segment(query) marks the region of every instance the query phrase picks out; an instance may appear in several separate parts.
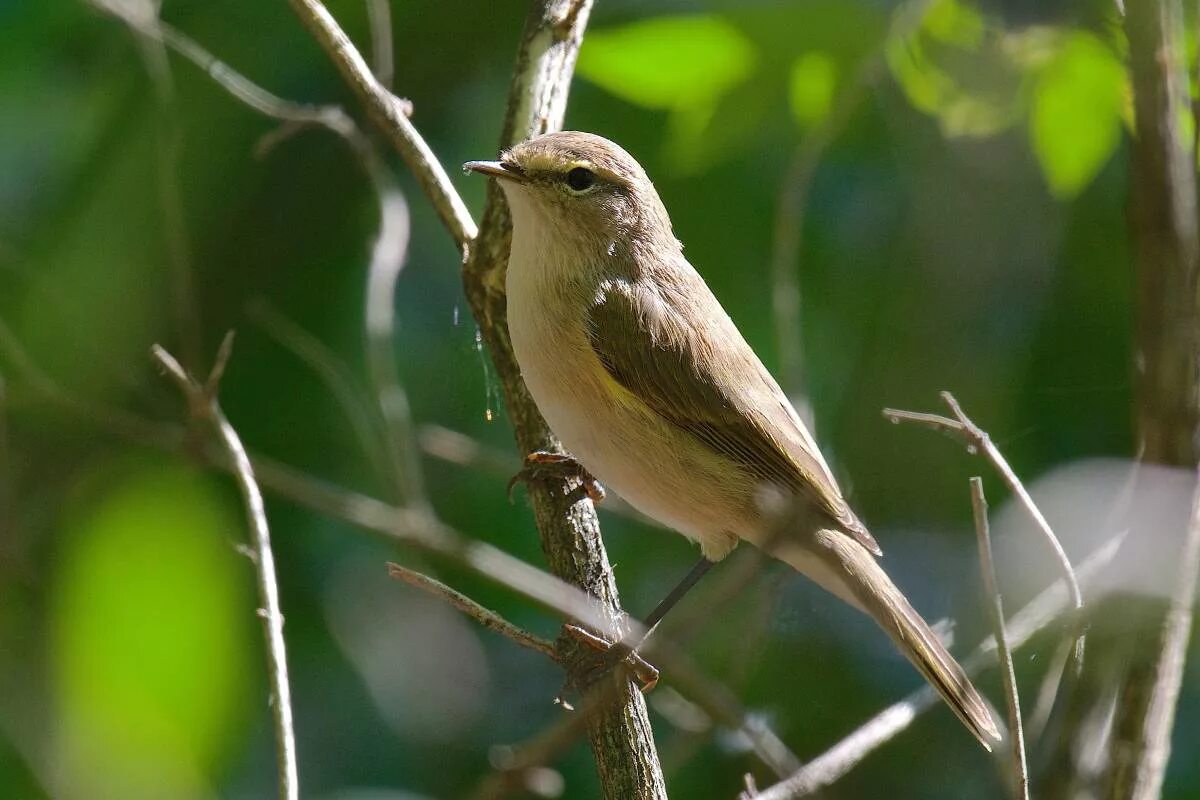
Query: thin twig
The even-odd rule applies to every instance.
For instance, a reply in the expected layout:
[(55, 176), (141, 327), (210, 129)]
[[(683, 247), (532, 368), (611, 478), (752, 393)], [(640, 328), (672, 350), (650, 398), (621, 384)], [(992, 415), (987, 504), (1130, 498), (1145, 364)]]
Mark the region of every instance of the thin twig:
[(390, 0), (366, 0), (369, 26), (371, 33), (372, 71), (382, 86), (390, 90), (393, 84), (394, 74), (394, 51)]
[(410, 234), (410, 217), (405, 200), (394, 177), (384, 163), (376, 155), (365, 160), (379, 202), (380, 228), (372, 249), (365, 294), (365, 356), (368, 373), (388, 435), (386, 446), (392, 464), (400, 502), (411, 507), (429, 507), (408, 398), (399, 377), (395, 341), (396, 316), (395, 303), (396, 285), (406, 260)]
[(247, 306), (246, 312), (250, 320), (261, 328), (266, 334), (308, 367), (334, 398), (351, 427), (360, 447), (378, 474), (382, 476), (388, 474), (387, 457), (383, 450), (377, 421), (366, 399), (366, 392), (342, 359), (320, 339), (281, 312), (265, 300), (256, 300)]
[(190, 376), (171, 354), (156, 344), (152, 349), (153, 357), (177, 385), (184, 397), (195, 420), (206, 421), (213, 426), (223, 447), (233, 462), (233, 472), (244, 500), (248, 525), (252, 535), (252, 553), (261, 606), (259, 613), (264, 623), (268, 656), (268, 673), (271, 686), (271, 707), (276, 736), (279, 796), (285, 800), (298, 800), (299, 790), (294, 730), (283, 628), (284, 621), (280, 606), (273, 554), (263, 500), (250, 459), (236, 431), (222, 412), (216, 394), (220, 377), (229, 357), (232, 338), (231, 334), (226, 336), (209, 377), (202, 385)]
[[(982, 454), (992, 465), (1035, 523), (1044, 540), (1053, 553), (1070, 593), (1078, 625), (1082, 625), (1083, 597), (1073, 568), (1062, 546), (1045, 517), (987, 432), (975, 424), (965, 413), (958, 402), (950, 392), (944, 391), (940, 395), (953, 414), (953, 419), (938, 415), (884, 408), (883, 416), (895, 424), (903, 421), (919, 423), (956, 436), (965, 443), (969, 452)], [(1085, 634), (1081, 626), (1077, 632), (1074, 658), (1077, 671), (1082, 664)]]
[[(939, 704), (939, 695), (927, 684), (880, 712), (786, 780), (760, 793), (758, 800), (791, 800), (812, 795), (843, 777), (875, 750), (907, 729), (918, 716)], [(1073, 608), (1065, 579), (1058, 579), (1008, 620), (1009, 646), (1015, 650), (1023, 646), (1036, 634), (1061, 618), (1064, 611)], [(1077, 575), (1085, 584), (1098, 576), (1118, 551), (1126, 536), (1124, 531), (1103, 544), (1081, 562)], [(993, 653), (997, 645), (995, 637), (988, 636), (961, 664), (969, 678), (996, 663)]]
[(292, 8), (333, 62), (335, 66), (418, 180), (424, 192), (465, 257), (469, 245), (476, 237), (478, 230), (464, 202), (451, 183), (447, 174), (426, 142), (409, 119), (410, 105), (393, 94), (378, 80), (346, 34), (320, 0), (289, 0)]
[(467, 596), (431, 577), (393, 562), (388, 562), (387, 567), (390, 576), (443, 599), (478, 622), (484, 627), (501, 634), (520, 646), (530, 649), (543, 655), (557, 663), (558, 657), (552, 642), (529, 632), (505, 619), (497, 613), (483, 606)]
[(1006, 634), (1003, 607), (993, 562), (987, 502), (983, 490), (982, 479), (973, 476), (970, 480), (971, 497), (978, 543), (981, 571), (990, 609), (997, 652), (1005, 694), (1009, 721), (1009, 735), (1012, 751), (1014, 775), (1014, 793), (1018, 800), (1029, 800), (1029, 779), (1025, 748), (1025, 740), (1013, 659)]

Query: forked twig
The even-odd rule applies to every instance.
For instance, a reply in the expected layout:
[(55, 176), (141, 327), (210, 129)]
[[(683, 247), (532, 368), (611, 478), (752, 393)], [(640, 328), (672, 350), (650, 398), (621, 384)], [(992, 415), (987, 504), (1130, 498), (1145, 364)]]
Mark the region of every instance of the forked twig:
[[(883, 416), (894, 423), (913, 422), (953, 435), (964, 442), (969, 452), (982, 454), (993, 466), (1032, 519), (1053, 553), (1068, 588), (1075, 611), (1077, 627), (1083, 623), (1083, 599), (1075, 572), (1062, 546), (1045, 517), (987, 432), (975, 424), (965, 413), (958, 402), (950, 392), (944, 391), (939, 394), (954, 416), (953, 420), (941, 415), (884, 408)], [(1086, 634), (1080, 626), (1077, 634), (1074, 658), (1076, 671), (1081, 667)]]
[(231, 352), (233, 336), (231, 331), (223, 340), (210, 375), (202, 384), (188, 374), (174, 357), (158, 344), (152, 347), (152, 356), (181, 390), (194, 421), (211, 424), (232, 461), (234, 474), (244, 501), (248, 525), (252, 534), (251, 551), (262, 608), (258, 611), (264, 622), (268, 657), (268, 672), (271, 688), (271, 707), (276, 739), (279, 796), (285, 800), (298, 800), (299, 792), (295, 740), (283, 628), (284, 621), (280, 605), (273, 554), (263, 500), (249, 457), (236, 431), (222, 412), (217, 399), (219, 384)]

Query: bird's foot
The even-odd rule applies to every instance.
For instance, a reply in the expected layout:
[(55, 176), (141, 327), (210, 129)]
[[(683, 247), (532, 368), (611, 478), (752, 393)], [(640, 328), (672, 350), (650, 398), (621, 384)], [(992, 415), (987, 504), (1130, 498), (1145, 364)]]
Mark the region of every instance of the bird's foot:
[(527, 455), (521, 470), (509, 480), (507, 487), (507, 492), (511, 500), (513, 490), (518, 483), (527, 483), (531, 481), (576, 478), (580, 480), (584, 491), (594, 504), (600, 503), (604, 498), (606, 493), (602, 485), (581, 465), (572, 457), (565, 454), (537, 451)]
[(647, 693), (655, 688), (660, 676), (659, 670), (628, 646), (620, 642), (614, 643), (577, 625), (565, 624), (564, 631), (573, 639), (597, 652), (594, 663), (588, 666), (587, 673), (597, 680), (618, 667), (626, 668), (638, 682), (643, 693)]

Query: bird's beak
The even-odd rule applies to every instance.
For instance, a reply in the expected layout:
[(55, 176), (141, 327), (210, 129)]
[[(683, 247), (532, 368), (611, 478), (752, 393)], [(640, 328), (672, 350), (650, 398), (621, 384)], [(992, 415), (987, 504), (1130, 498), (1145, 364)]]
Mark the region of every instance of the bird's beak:
[(463, 165), (464, 171), (480, 173), (488, 176), (520, 183), (526, 182), (526, 177), (523, 171), (517, 165), (510, 162), (490, 161), (470, 161)]

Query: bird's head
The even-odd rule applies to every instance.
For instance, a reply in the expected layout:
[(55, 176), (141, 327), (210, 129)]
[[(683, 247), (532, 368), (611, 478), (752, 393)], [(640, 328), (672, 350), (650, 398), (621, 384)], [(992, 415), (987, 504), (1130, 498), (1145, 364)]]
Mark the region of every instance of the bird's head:
[(555, 241), (580, 245), (596, 243), (612, 253), (613, 248), (668, 243), (677, 247), (666, 210), (642, 167), (627, 151), (609, 140), (590, 133), (566, 131), (539, 136), (505, 151), (498, 161), (475, 161), (464, 164), (464, 169), (497, 178), (509, 202), (517, 235), (553, 236)]

